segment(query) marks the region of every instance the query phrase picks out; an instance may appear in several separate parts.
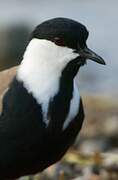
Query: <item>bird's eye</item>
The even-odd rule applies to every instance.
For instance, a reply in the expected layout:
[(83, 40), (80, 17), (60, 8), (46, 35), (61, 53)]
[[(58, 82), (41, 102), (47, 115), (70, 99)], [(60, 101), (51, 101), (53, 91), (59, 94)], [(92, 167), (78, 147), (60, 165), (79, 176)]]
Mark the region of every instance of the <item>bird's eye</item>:
[(65, 46), (65, 43), (63, 38), (55, 37), (54, 40), (53, 40), (56, 45), (61, 46)]

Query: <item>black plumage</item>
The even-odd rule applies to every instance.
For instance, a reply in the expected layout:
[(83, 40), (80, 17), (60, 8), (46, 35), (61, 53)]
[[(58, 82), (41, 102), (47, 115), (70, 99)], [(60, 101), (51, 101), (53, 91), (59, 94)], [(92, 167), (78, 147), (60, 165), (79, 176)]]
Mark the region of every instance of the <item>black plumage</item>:
[[(59, 86), (58, 93), (53, 96), (50, 100), (48, 108), (47, 115), (49, 118), (49, 123), (46, 127), (43, 117), (44, 119), (43, 113), (42, 106), (28, 89), (24, 86), (24, 82), (20, 81), (16, 76), (13, 80), (10, 86), (3, 99), (3, 109), (0, 118), (0, 178), (1, 180), (17, 178), (18, 177), (29, 174), (33, 174), (37, 172), (40, 172), (52, 164), (58, 161), (65, 153), (68, 149), (74, 142), (76, 137), (82, 126), (83, 121), (84, 117), (84, 112), (81, 97), (79, 103), (78, 110), (76, 114), (65, 129), (63, 129), (63, 125), (68, 114), (70, 109), (70, 104), (73, 97), (73, 93), (74, 89), (73, 81), (81, 65), (85, 63), (88, 54), (80, 53), (78, 57), (69, 61), (62, 71), (59, 80)], [(85, 27), (79, 23), (75, 21), (64, 18), (58, 18), (51, 20), (47, 21), (38, 26), (32, 34), (31, 41), (33, 38), (44, 39), (51, 41), (60, 46), (64, 46), (70, 48), (72, 48), (74, 52), (77, 52), (85, 49), (88, 32)], [(103, 62), (102, 58), (95, 56), (101, 64)]]

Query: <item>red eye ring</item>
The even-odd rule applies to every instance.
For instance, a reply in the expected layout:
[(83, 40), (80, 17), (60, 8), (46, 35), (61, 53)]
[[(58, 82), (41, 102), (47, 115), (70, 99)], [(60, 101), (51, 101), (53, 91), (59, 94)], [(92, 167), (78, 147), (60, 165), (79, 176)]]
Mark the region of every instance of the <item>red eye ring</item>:
[(63, 38), (55, 37), (54, 39), (54, 43), (59, 46), (65, 46), (65, 43)]

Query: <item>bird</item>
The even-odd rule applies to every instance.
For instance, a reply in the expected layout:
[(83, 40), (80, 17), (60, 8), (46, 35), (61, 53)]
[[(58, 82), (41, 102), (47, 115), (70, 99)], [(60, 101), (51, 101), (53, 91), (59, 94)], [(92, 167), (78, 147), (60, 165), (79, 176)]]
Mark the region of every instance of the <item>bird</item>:
[(59, 17), (47, 20), (38, 25), (31, 34), (25, 51), (23, 55), (21, 63), (19, 65), (17, 72), (4, 95), (2, 104), (3, 106), (0, 116), (0, 180), (14, 179), (23, 176), (38, 173), (36, 172), (41, 172), (48, 167), (60, 160), (74, 142), (82, 127), (85, 115), (84, 114), (84, 109), (77, 85), (76, 80), (80, 67), (87, 63), (88, 59), (96, 62), (105, 65), (103, 58), (99, 56), (87, 47), (87, 41), (89, 33), (85, 26), (77, 21), (63, 17)]

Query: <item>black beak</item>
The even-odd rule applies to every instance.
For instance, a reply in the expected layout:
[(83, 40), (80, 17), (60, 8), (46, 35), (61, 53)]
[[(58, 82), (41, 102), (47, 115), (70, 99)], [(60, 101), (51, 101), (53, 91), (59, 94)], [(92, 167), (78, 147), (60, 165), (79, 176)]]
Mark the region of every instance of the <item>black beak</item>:
[(98, 63), (101, 64), (105, 65), (106, 64), (102, 57), (101, 57), (88, 48), (86, 47), (83, 49), (81, 49), (78, 51), (81, 57), (88, 59), (89, 59)]

